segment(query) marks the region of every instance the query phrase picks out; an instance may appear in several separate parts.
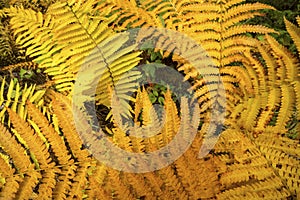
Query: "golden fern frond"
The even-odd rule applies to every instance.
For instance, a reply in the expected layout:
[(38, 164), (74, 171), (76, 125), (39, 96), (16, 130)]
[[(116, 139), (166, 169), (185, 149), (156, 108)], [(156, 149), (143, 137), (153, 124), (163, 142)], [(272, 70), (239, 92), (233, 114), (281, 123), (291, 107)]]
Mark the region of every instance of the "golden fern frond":
[(5, 70), (3, 71), (7, 70), (11, 71), (17, 68), (30, 69), (35, 69), (39, 66), (37, 64), (31, 61), (27, 62), (23, 62), (11, 65), (6, 66), (0, 69), (3, 70)]
[(271, 120), (274, 115), (274, 111), (280, 104), (280, 89), (275, 87), (271, 89), (267, 95), (266, 97), (265, 95), (261, 98), (265, 98), (267, 102), (266, 106), (265, 104), (265, 109), (263, 110), (262, 111), (257, 119), (257, 123), (256, 130), (258, 132), (263, 132), (268, 124), (269, 124)]
[(108, 182), (109, 181), (111, 188), (112, 191), (115, 191), (114, 197), (117, 198), (123, 198), (130, 199), (134, 199), (134, 197), (132, 193), (130, 192), (129, 188), (125, 185), (123, 181), (121, 181), (120, 176), (123, 173), (121, 172), (113, 169), (108, 171), (109, 178)]
[(138, 6), (135, 1), (125, 0), (119, 1), (121, 0), (111, 0), (104, 3), (108, 4), (106, 5), (113, 7), (111, 12), (115, 15), (118, 15), (118, 19), (115, 20), (113, 25), (115, 26), (114, 30), (118, 31), (127, 30), (131, 28), (135, 28), (146, 27), (150, 26), (153, 27), (158, 27), (162, 28), (165, 27), (170, 28), (174, 27), (174, 23), (177, 19), (172, 2), (164, 1), (147, 1), (141, 2)]
[(295, 80), (299, 75), (299, 64), (298, 59), (294, 57), (294, 55), (290, 52), (283, 46), (278, 43), (275, 39), (270, 36), (266, 35), (266, 39), (268, 43), (271, 47), (274, 58), (281, 58), (276, 60), (279, 67), (279, 69), (277, 69), (277, 76), (280, 77), (279, 81), (285, 81), (283, 80), (291, 81)]
[(283, 182), (292, 194), (296, 196), (299, 194), (300, 183), (299, 176), (299, 169), (300, 165), (299, 158), (300, 154), (299, 141), (290, 139), (284, 136), (280, 135), (280, 131), (276, 131), (277, 129), (275, 127), (269, 130), (272, 132), (268, 132), (258, 137), (254, 141), (259, 147), (260, 151), (264, 154), (266, 158), (271, 164), (278, 174), (283, 180)]
[(281, 99), (279, 112), (278, 116), (276, 120), (275, 128), (279, 129), (277, 130), (282, 130), (282, 132), (286, 132), (286, 128), (287, 123), (291, 117), (292, 115), (292, 110), (294, 109), (295, 101), (295, 95), (292, 86), (284, 84), (284, 85), (281, 86)]
[[(215, 158), (214, 159), (216, 163), (220, 162), (225, 164), (221, 169), (219, 174), (221, 186), (223, 188), (221, 193), (217, 194), (218, 199), (225, 199), (238, 198), (246, 195), (249, 198), (278, 198), (276, 197), (287, 198), (291, 196), (288, 189), (275, 172), (272, 167), (268, 165), (268, 160), (263, 156), (258, 148), (240, 131), (232, 129), (228, 129), (222, 133), (214, 149)], [(266, 182), (272, 182), (272, 184), (266, 184)]]
[[(52, 105), (54, 114), (56, 115), (59, 120), (59, 126), (62, 130), (67, 141), (72, 151), (72, 155), (77, 159), (80, 161), (87, 161), (89, 160), (88, 155), (89, 157), (89, 154), (86, 149), (82, 149), (82, 145), (83, 145), (76, 128), (73, 116), (71, 115), (73, 114), (72, 109), (72, 105), (70, 99), (60, 94), (53, 91), (49, 91), (49, 94), (52, 101)], [(71, 119), (72, 121), (69, 120)]]
[[(14, 161), (16, 169), (17, 168), (19, 175), (14, 175), (7, 179), (11, 179), (11, 181), (20, 181), (20, 183), (8, 182), (8, 186), (12, 184), (10, 189), (5, 187), (2, 191), (0, 196), (4, 198), (9, 198), (10, 196), (14, 198), (21, 198), (26, 199), (30, 197), (33, 189), (38, 182), (38, 179), (42, 176), (34, 170), (34, 164), (31, 163), (29, 155), (25, 154), (25, 148), (21, 144), (17, 142), (16, 138), (10, 133), (6, 129), (2, 124), (0, 124), (1, 130), (0, 129), (1, 137), (1, 145), (9, 155)], [(14, 176), (18, 176), (15, 179)]]
[(257, 98), (253, 98), (249, 99), (247, 103), (245, 103), (247, 106), (246, 110), (241, 114), (241, 119), (243, 119), (242, 125), (241, 123), (240, 125), (241, 127), (245, 127), (246, 129), (250, 131), (255, 127), (256, 123), (256, 119), (259, 113), (261, 107), (262, 101), (261, 97), (259, 96), (255, 97)]
[(92, 174), (93, 175), (89, 177), (90, 189), (87, 193), (88, 197), (94, 199), (98, 198), (101, 199), (109, 200), (110, 198), (109, 192), (103, 187), (103, 186), (107, 179), (108, 173), (108, 169), (106, 166), (99, 163), (98, 163), (95, 169)]
[(15, 39), (11, 33), (11, 27), (9, 26), (7, 13), (5, 11), (5, 7), (9, 7), (8, 2), (3, 2), (3, 8), (0, 9), (0, 20), (1, 18), (0, 27), (0, 67), (4, 67), (5, 66), (14, 64), (24, 60), (22, 53), (20, 49), (16, 44), (14, 40)]
[(296, 100), (296, 108), (298, 109), (297, 111), (298, 115), (297, 113), (297, 118), (300, 119), (300, 110), (299, 112), (300, 104), (300, 83), (299, 81), (295, 81), (292, 83), (294, 88)]
[(0, 90), (0, 104), (4, 108), (0, 109), (0, 120), (2, 123), (6, 123), (10, 124), (9, 118), (7, 123), (6, 121), (8, 117), (7, 116), (6, 114), (7, 110), (6, 108), (10, 108), (14, 111), (18, 113), (18, 115), (22, 117), (24, 120), (26, 117), (26, 111), (24, 107), (24, 104), (25, 106), (27, 100), (28, 100), (37, 104), (38, 105), (42, 105), (44, 101), (42, 97), (44, 96), (45, 90), (41, 89), (42, 90), (36, 90), (36, 86), (31, 84), (28, 88), (27, 83), (22, 89), (20, 86), (19, 82), (16, 82), (12, 80), (11, 79), (9, 85), (4, 78), (1, 83)]
[[(236, 24), (245, 18), (251, 18), (258, 14), (256, 11), (263, 9), (274, 9), (271, 7), (260, 3), (250, 4), (239, 4), (244, 1), (224, 1), (210, 2), (192, 1), (182, 5), (182, 9), (186, 14), (182, 16), (182, 20), (186, 22), (181, 31), (194, 38), (200, 44), (214, 40), (216, 40), (215, 45), (211, 45), (210, 47), (205, 49), (215, 62), (218, 67), (222, 67), (233, 62), (234, 57), (241, 62), (242, 57), (238, 59), (238, 54), (243, 52), (250, 48), (255, 47), (251, 43), (251, 38), (239, 37), (244, 33), (248, 32), (265, 34), (266, 33), (274, 32), (273, 30), (259, 26), (243, 25), (238, 25)], [(226, 42), (227, 40), (238, 39), (239, 43)], [(228, 62), (225, 60), (228, 59)]]
[[(138, 196), (141, 197), (146, 196), (144, 197), (154, 198), (153, 196), (154, 191), (152, 191), (151, 186), (152, 185), (151, 183), (149, 184), (146, 180), (145, 182), (145, 178), (143, 175), (134, 173), (124, 173), (123, 181), (127, 184), (125, 185), (129, 185), (134, 189), (130, 192), (133, 193), (134, 191), (134, 196)], [(158, 195), (157, 192), (156, 194)]]
[(29, 125), (28, 123), (24, 122), (20, 116), (16, 113), (9, 109), (8, 108), (8, 112), (13, 125), (18, 134), (23, 138), (25, 142), (25, 146), (30, 149), (34, 156), (38, 161), (37, 165), (43, 168), (47, 166), (51, 167), (53, 163), (52, 163), (49, 152), (48, 153), (47, 148), (46, 146), (42, 140), (34, 131)]
[[(19, 176), (14, 176), (14, 174), (15, 170), (9, 165), (7, 161), (5, 161), (1, 156), (0, 160), (0, 173), (1, 171), (0, 177), (1, 181), (0, 186), (1, 193), (3, 193), (1, 196), (0, 194), (0, 198), (7, 199), (12, 199), (14, 198), (16, 193), (19, 186), (19, 181), (20, 183), (21, 179)], [(4, 193), (6, 195), (3, 195)], [(2, 154), (0, 155), (3, 156)]]
[[(135, 47), (131, 46), (122, 50), (119, 49), (129, 38), (125, 35), (112, 38), (113, 32), (108, 26), (108, 21), (97, 18), (96, 11), (92, 17), (86, 12), (93, 9), (95, 2), (72, 2), (56, 3), (51, 5), (45, 14), (29, 10), (11, 8), (8, 12), (12, 18), (10, 22), (14, 24), (14, 33), (18, 36), (17, 41), (26, 48), (27, 55), (34, 58), (34, 62), (39, 63), (39, 67), (46, 68), (44, 72), (51, 76), (56, 85), (56, 88), (60, 91), (68, 91), (68, 93), (72, 91), (76, 75), (80, 69), (86, 73), (82, 76), (88, 76), (89, 71), (86, 66), (97, 66), (98, 70), (94, 77), (99, 78), (103, 85), (99, 84), (100, 88), (109, 85), (115, 87), (123, 74), (138, 64), (139, 60), (138, 56), (140, 52), (131, 53)], [(105, 93), (102, 93), (97, 96), (106, 105), (108, 105)], [(24, 37), (29, 34), (31, 37)], [(130, 86), (127, 90), (132, 90)]]
[(63, 140), (55, 130), (44, 115), (40, 112), (38, 108), (29, 101), (28, 100), (26, 104), (28, 111), (28, 118), (30, 118), (38, 127), (51, 146), (51, 148), (57, 158), (59, 162), (59, 165), (63, 165), (70, 164), (71, 160), (70, 161), (71, 155), (70, 156), (69, 153)]
[[(298, 51), (298, 52), (300, 56), (300, 28), (290, 22), (285, 18), (284, 19), (284, 20), (286, 27), (287, 30), (294, 42)], [(298, 21), (298, 23), (300, 27), (300, 23)], [(297, 19), (299, 20), (299, 16)]]
[(174, 136), (179, 129), (180, 123), (179, 124), (180, 119), (178, 115), (177, 116), (178, 110), (175, 103), (174, 102), (171, 97), (171, 92), (169, 91), (167, 91), (164, 96), (165, 98), (165, 105), (164, 103), (165, 114), (164, 119), (165, 117), (165, 122), (162, 130), (164, 134), (162, 135), (164, 136), (163, 140), (165, 144), (169, 142), (172, 137), (174, 137)]
[(2, 125), (4, 124), (0, 124), (1, 130), (0, 135), (1, 133), (1, 146), (4, 150), (14, 161), (16, 167), (19, 173), (21, 174), (25, 173), (28, 169), (31, 170), (33, 169), (33, 165), (32, 165), (28, 156), (25, 151), (25, 149), (21, 144), (17, 142), (16, 138)]

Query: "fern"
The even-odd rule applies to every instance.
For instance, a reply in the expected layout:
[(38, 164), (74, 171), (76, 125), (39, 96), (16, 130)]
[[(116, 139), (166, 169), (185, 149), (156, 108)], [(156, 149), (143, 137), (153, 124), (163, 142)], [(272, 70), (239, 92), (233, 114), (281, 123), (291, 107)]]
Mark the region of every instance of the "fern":
[[(129, 47), (118, 54), (114, 54), (114, 51), (121, 47), (126, 41), (126, 34), (121, 37), (109, 37), (114, 33), (111, 29), (107, 27), (107, 20), (98, 19), (97, 16), (90, 16), (85, 14), (95, 3), (91, 2), (79, 3), (67, 3), (56, 3), (50, 6), (45, 14), (28, 9), (18, 8), (12, 8), (7, 11), (11, 17), (11, 22), (15, 31), (14, 33), (17, 37), (16, 41), (26, 49), (26, 54), (34, 59), (34, 62), (38, 63), (40, 68), (45, 68), (45, 73), (52, 77), (56, 88), (60, 91), (67, 91), (68, 94), (72, 92), (76, 75), (80, 69), (86, 73), (95, 73), (94, 69), (88, 69), (87, 66), (99, 64), (100, 70), (96, 74), (97, 77), (102, 76), (101, 82), (105, 83), (115, 88), (118, 84), (121, 75), (137, 65), (139, 58), (136, 58), (140, 53), (128, 53), (134, 49), (134, 45)], [(100, 86), (97, 98), (98, 102), (109, 106), (107, 93), (103, 93), (103, 85), (98, 85)], [(109, 49), (108, 43), (117, 49)], [(125, 87), (121, 93), (125, 99), (124, 93)], [(116, 65), (122, 62), (124, 65)], [(127, 91), (133, 89), (127, 88)]]
[[(126, 0), (120, 1), (67, 1), (61, 2), (41, 1), (42, 9), (36, 1), (31, 8), (22, 1), (14, 1), (15, 6), (0, 11), (0, 17), (8, 15), (17, 44), (21, 45), (32, 61), (8, 65), (2, 69), (12, 72), (16, 68), (39, 68), (50, 77), (46, 85), (20, 84), (17, 80), (7, 77), (1, 79), (0, 90), (0, 199), (86, 199), (230, 199), (239, 198), (262, 199), (298, 199), (300, 194), (299, 169), (299, 134), (290, 140), (288, 131), (299, 132), (299, 83), (299, 57), (293, 54), (268, 34), (276, 31), (257, 25), (244, 25), (243, 20), (262, 15), (259, 10), (275, 8), (259, 3), (245, 4), (243, 0), (171, 1), (160, 1), (144, 0), (139, 2)], [(182, 98), (179, 106), (172, 100), (170, 89), (164, 95), (164, 112), (161, 118), (150, 101), (146, 89), (138, 90), (135, 82), (140, 76), (140, 72), (132, 70), (141, 62), (142, 57), (137, 44), (144, 40), (153, 41), (155, 51), (162, 49), (163, 59), (171, 59), (177, 70), (184, 73), (183, 80), (191, 83), (198, 104), (193, 110), (186, 98)], [(92, 128), (83, 104), (89, 101), (113, 107), (107, 117), (112, 119), (112, 127), (106, 127), (107, 136), (102, 129), (96, 130)], [(299, 28), (285, 19), (287, 29), (299, 50)], [(170, 153), (158, 155), (158, 162), (150, 158), (138, 162), (136, 154), (149, 155), (167, 147)], [(132, 156), (123, 158), (119, 152), (105, 152), (110, 143), (127, 152)], [(116, 33), (120, 31), (143, 27), (137, 32), (135, 41), (131, 41), (132, 32)], [(163, 27), (186, 34), (185, 36), (154, 28)], [(249, 33), (263, 35), (261, 41), (248, 37)], [(107, 162), (108, 157), (120, 170), (113, 169)], [(72, 95), (81, 96), (77, 101), (78, 107), (74, 106)], [(144, 173), (131, 173), (133, 167), (142, 169)], [(168, 164), (169, 154), (177, 158), (174, 162)], [(207, 53), (199, 54), (201, 45)], [(129, 92), (136, 92), (136, 97), (129, 96)], [(95, 96), (91, 96), (90, 90), (97, 91)], [(192, 37), (197, 44), (187, 38)], [(300, 26), (300, 17), (296, 19)], [(125, 115), (131, 122), (125, 121)], [(222, 119), (226, 115), (224, 125)], [(54, 84), (53, 88), (47, 86)]]

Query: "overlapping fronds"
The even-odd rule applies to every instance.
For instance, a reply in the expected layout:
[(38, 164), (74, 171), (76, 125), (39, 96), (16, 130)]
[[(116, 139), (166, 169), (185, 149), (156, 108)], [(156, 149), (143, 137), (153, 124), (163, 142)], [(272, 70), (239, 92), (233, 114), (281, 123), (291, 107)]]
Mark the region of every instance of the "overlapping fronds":
[(42, 98), (45, 92), (45, 90), (35, 90), (36, 86), (34, 85), (29, 85), (28, 87), (27, 83), (23, 88), (21, 88), (19, 83), (12, 80), (8, 83), (4, 78), (1, 82), (0, 91), (0, 103), (1, 107), (0, 112), (0, 122), (10, 124), (10, 121), (6, 113), (7, 113), (7, 108), (9, 108), (14, 111), (17, 112), (24, 120), (26, 117), (26, 112), (25, 107), (24, 107), (27, 100), (31, 102), (33, 102), (38, 105), (42, 105), (44, 100)]
[[(34, 62), (38, 63), (40, 68), (44, 68), (46, 73), (51, 77), (55, 83), (55, 87), (60, 91), (67, 91), (68, 94), (72, 91), (78, 71), (83, 71), (94, 75), (94, 80), (91, 76), (83, 81), (92, 81), (92, 84), (98, 84), (94, 81), (100, 81), (99, 88), (97, 95), (97, 101), (108, 106), (109, 96), (105, 91), (108, 85), (114, 89), (119, 84), (124, 84), (122, 81), (118, 82), (123, 74), (138, 64), (139, 60), (138, 56), (140, 52), (132, 52), (136, 46), (131, 45), (121, 51), (119, 48), (129, 39), (126, 35), (113, 37), (113, 31), (108, 26), (109, 18), (97, 17), (97, 13), (88, 13), (97, 2), (89, 1), (87, 2), (59, 2), (51, 5), (45, 14), (28, 9), (18, 8), (11, 8), (7, 11), (11, 19), (12, 27), (17, 38), (16, 41), (26, 49), (26, 55), (34, 58)], [(133, 90), (129, 87), (125, 88), (123, 85), (122, 89), (128, 91)], [(115, 53), (118, 49), (120, 53)], [(98, 66), (97, 71), (94, 66)], [(133, 74), (132, 78), (137, 78)], [(94, 69), (90, 69), (92, 65)], [(129, 76), (128, 74), (123, 76)]]
[[(12, 197), (17, 198), (69, 198), (99, 197), (109, 198), (140, 197), (144, 196), (152, 198), (160, 194), (166, 197), (175, 198), (179, 196), (185, 197), (203, 195), (201, 192), (197, 193), (193, 191), (200, 183), (191, 185), (194, 181), (187, 181), (186, 178), (192, 178), (193, 170), (189, 173), (192, 177), (187, 177), (183, 170), (187, 168), (187, 162), (181, 160), (173, 164), (180, 171), (178, 176), (175, 167), (169, 166), (160, 170), (157, 174), (149, 171), (145, 174), (123, 173), (99, 164), (91, 154), (97, 155), (99, 140), (96, 133), (91, 132), (87, 135), (83, 135), (83, 142), (80, 138), (73, 121), (71, 101), (61, 94), (49, 91), (48, 95), (52, 100), (53, 113), (47, 111), (52, 117), (48, 118), (34, 105), (29, 101), (25, 104), (29, 114), (25, 120), (12, 110), (8, 110), (14, 129), (8, 129), (1, 124), (1, 140), (0, 144), (3, 150), (1, 154), (2, 158), (7, 156), (12, 159), (14, 164), (2, 159), (1, 172), (5, 169), (9, 169), (5, 174), (1, 173), (2, 185), (0, 195), (4, 198)], [(110, 141), (120, 147), (133, 152), (151, 152), (168, 143), (171, 137), (176, 135), (175, 129), (164, 128), (155, 136), (139, 140), (139, 136), (127, 136), (116, 123), (116, 128), (112, 129), (113, 135)], [(198, 120), (197, 109), (191, 117), (186, 103), (183, 99), (181, 111), (181, 121), (179, 129), (185, 135), (182, 139), (189, 137), (190, 131), (197, 131)], [(169, 92), (166, 95), (165, 117), (167, 118), (165, 126), (170, 128), (179, 122), (173, 118), (179, 114)], [(182, 159), (188, 160), (197, 155), (195, 148), (189, 151)], [(205, 196), (212, 197), (215, 190), (205, 189)], [(178, 140), (174, 148), (180, 150), (182, 141)], [(192, 163), (193, 169), (201, 169), (197, 163)], [(50, 119), (57, 116), (59, 124), (58, 124)], [(82, 126), (89, 126), (83, 117)], [(144, 184), (138, 183), (138, 180), (145, 180)], [(60, 129), (54, 129), (57, 124)], [(212, 167), (202, 172), (210, 171)], [(8, 130), (15, 130), (15, 133)], [(21, 135), (16, 138), (16, 134)], [(149, 97), (145, 96), (143, 100)], [(208, 161), (203, 163), (212, 163)], [(214, 180), (217, 177), (215, 173)]]
[[(28, 110), (28, 116), (24, 119), (14, 111), (8, 108), (9, 115), (12, 122), (13, 128), (7, 129), (1, 124), (1, 140), (0, 145), (3, 149), (2, 156), (8, 155), (13, 161), (11, 162), (5, 162), (5, 165), (1, 165), (1, 172), (6, 168), (12, 169), (9, 171), (14, 171), (10, 177), (6, 176), (4, 182), (1, 186), (1, 198), (19, 198), (23, 199), (36, 198), (66, 198), (66, 196), (82, 198), (83, 194), (82, 188), (86, 188), (86, 177), (89, 172), (96, 161), (89, 159), (85, 151), (79, 149), (74, 146), (78, 140), (70, 140), (71, 135), (78, 136), (76, 131), (70, 129), (66, 132), (68, 135), (61, 136), (59, 130), (56, 130), (51, 123), (39, 109), (28, 100), (26, 106)], [(60, 122), (65, 116), (58, 115), (61, 112), (54, 110)], [(63, 140), (65, 136), (68, 140)], [(57, 109), (60, 109), (58, 104)]]
[[(3, 69), (10, 71), (18, 67), (41, 68), (55, 85), (54, 90), (36, 86), (28, 83), (22, 85), (15, 79), (2, 78), (0, 86), (0, 199), (238, 199), (299, 199), (300, 190), (299, 163), (300, 77), (300, 59), (268, 34), (276, 31), (257, 25), (245, 25), (242, 21), (261, 15), (260, 10), (274, 8), (260, 3), (246, 4), (244, 0), (183, 0), (165, 1), (143, 0), (139, 1), (123, 0), (101, 1), (64, 1), (60, 2), (44, 1), (39, 9), (30, 9), (21, 1), (12, 1), (17, 5), (0, 12), (0, 17), (9, 17), (15, 43), (22, 46), (32, 61), (9, 65)], [(155, 52), (161, 50), (164, 59), (171, 59), (173, 66), (184, 74), (182, 81), (189, 81), (189, 89), (195, 91), (191, 96), (198, 101), (183, 96), (178, 104), (173, 101), (171, 91), (165, 92), (163, 110), (159, 112), (158, 106), (152, 104), (145, 89), (138, 90), (134, 99), (130, 94), (138, 89), (136, 81), (140, 76), (140, 71), (131, 70), (140, 63), (140, 44), (146, 41), (151, 43)], [(110, 107), (111, 124), (104, 129), (95, 128), (85, 105), (92, 102)], [(285, 19), (287, 29), (299, 51), (300, 28)], [(4, 44), (3, 52), (13, 52), (7, 41), (7, 30), (3, 32), (0, 25), (0, 45)], [(246, 35), (263, 34), (260, 41)], [(137, 32), (117, 32), (141, 27)], [(111, 144), (121, 150), (115, 152)], [(167, 28), (177, 32), (155, 28)], [(144, 173), (134, 173), (138, 169)], [(300, 17), (296, 21), (300, 26)], [(122, 151), (128, 152), (125, 157)], [(151, 156), (158, 152), (157, 157)]]
[(241, 131), (234, 129), (228, 129), (223, 132), (214, 150), (215, 158), (214, 160), (220, 168), (220, 179), (221, 187), (223, 191), (216, 196), (220, 199), (234, 199), (238, 198), (259, 199), (285, 199), (291, 196), (289, 189), (281, 179), (277, 175), (275, 171), (268, 163), (268, 161), (273, 162), (276, 166), (274, 160), (266, 158), (261, 154), (261, 150)]

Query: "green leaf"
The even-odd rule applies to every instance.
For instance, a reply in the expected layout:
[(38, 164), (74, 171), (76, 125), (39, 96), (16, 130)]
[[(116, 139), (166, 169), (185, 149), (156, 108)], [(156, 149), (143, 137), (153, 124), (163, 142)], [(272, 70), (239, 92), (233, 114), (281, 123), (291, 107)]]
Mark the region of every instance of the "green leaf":
[(164, 103), (164, 98), (160, 96), (158, 99), (159, 104), (163, 105)]
[(151, 53), (150, 58), (151, 61), (155, 61), (157, 57), (157, 53), (153, 53), (155, 52)]
[(19, 74), (21, 78), (24, 78), (24, 76), (27, 72), (28, 71), (24, 69), (20, 69), (20, 70)]
[(158, 99), (151, 93), (149, 94), (149, 98), (151, 102), (152, 103), (153, 103)]

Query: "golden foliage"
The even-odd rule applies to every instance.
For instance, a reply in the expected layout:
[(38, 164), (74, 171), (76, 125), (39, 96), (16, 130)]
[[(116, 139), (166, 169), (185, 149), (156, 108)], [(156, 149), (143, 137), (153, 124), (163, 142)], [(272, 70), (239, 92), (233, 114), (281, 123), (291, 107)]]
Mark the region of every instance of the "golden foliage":
[[(234, 199), (238, 198), (261, 199), (298, 199), (300, 192), (299, 162), (300, 152), (299, 139), (300, 101), (299, 56), (294, 55), (268, 34), (276, 31), (259, 25), (244, 25), (243, 20), (262, 15), (259, 10), (274, 8), (260, 3), (243, 4), (243, 0), (188, 0), (158, 1), (107, 0), (103, 1), (41, 1), (46, 10), (30, 9), (21, 1), (12, 2), (20, 5), (4, 9), (0, 17), (9, 17), (16, 43), (22, 46), (33, 61), (9, 65), (3, 69), (10, 70), (19, 67), (32, 67), (42, 69), (54, 84), (52, 89), (25, 84), (21, 86), (16, 80), (0, 79), (0, 199), (187, 199)], [(183, 98), (178, 108), (173, 100), (169, 89), (164, 96), (164, 112), (160, 118), (149, 99), (145, 89), (139, 90), (135, 99), (126, 93), (136, 91), (136, 81), (140, 76), (139, 72), (131, 70), (141, 62), (141, 53), (135, 44), (129, 44), (132, 39), (128, 33), (116, 34), (117, 32), (140, 27), (146, 28), (137, 34), (137, 40), (146, 38), (155, 41), (154, 50), (163, 49), (163, 57), (172, 58), (177, 70), (184, 72), (184, 81), (191, 80), (199, 107), (190, 108), (187, 99)], [(152, 153), (173, 142), (176, 153), (184, 150), (183, 140), (189, 140), (192, 132), (198, 132), (190, 145), (178, 159), (161, 169), (137, 174), (125, 171), (137, 162), (129, 158), (125, 163), (117, 159), (119, 155), (110, 155), (111, 160), (123, 167), (124, 171), (111, 168), (96, 158), (104, 153), (100, 151), (109, 142), (128, 152), (135, 153)], [(72, 95), (81, 96), (80, 102), (92, 99), (88, 92), (97, 80), (95, 103), (123, 109), (111, 110), (112, 125), (107, 136), (101, 128), (97, 133), (90, 125), (88, 119), (89, 113), (82, 113), (83, 107), (73, 107)], [(285, 19), (286, 27), (300, 53), (300, 28)], [(153, 27), (169, 29), (183, 33), (194, 39), (201, 48), (183, 36), (175, 36), (166, 31), (162, 33)], [(81, 72), (85, 72), (80, 91), (74, 90), (74, 82)], [(249, 37), (245, 33), (259, 33), (265, 36), (263, 42)], [(148, 160), (136, 167), (147, 169), (153, 164)], [(199, 149), (210, 151), (205, 157), (199, 158)], [(211, 120), (211, 115), (215, 110), (219, 111), (220, 118)], [(227, 113), (224, 125), (221, 119), (223, 110)], [(124, 115), (132, 120), (132, 124), (124, 123)], [(179, 141), (176, 135), (180, 132), (183, 137)], [(197, 55), (203, 48), (207, 54)], [(125, 100), (130, 100), (134, 103), (133, 107)], [(91, 79), (92, 75), (101, 80)], [(104, 141), (102, 137), (107, 137), (109, 141)], [(296, 19), (300, 26), (300, 17)], [(115, 92), (121, 99), (115, 98)], [(1, 40), (0, 45), (7, 41)]]

